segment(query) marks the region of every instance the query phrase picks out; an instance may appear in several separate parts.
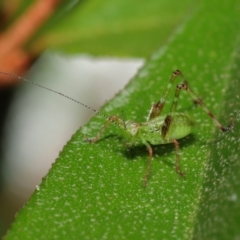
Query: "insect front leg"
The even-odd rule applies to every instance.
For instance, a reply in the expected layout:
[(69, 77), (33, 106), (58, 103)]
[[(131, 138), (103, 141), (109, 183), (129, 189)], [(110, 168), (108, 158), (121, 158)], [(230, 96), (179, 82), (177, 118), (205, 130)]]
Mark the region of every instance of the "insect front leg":
[(93, 143), (97, 142), (100, 138), (102, 134), (106, 129), (109, 125), (110, 123), (114, 123), (118, 125), (121, 129), (122, 128), (124, 124), (122, 120), (117, 116), (109, 116), (107, 120), (103, 127), (102, 127), (100, 131), (95, 138), (90, 139), (86, 139), (90, 142)]

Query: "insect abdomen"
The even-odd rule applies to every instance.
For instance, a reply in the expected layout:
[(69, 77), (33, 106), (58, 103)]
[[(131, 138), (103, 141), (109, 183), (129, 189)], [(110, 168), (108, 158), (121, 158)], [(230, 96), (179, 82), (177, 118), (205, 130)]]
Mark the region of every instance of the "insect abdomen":
[(164, 124), (162, 130), (162, 134), (164, 134), (166, 135), (162, 137), (166, 139), (166, 140), (177, 139), (183, 138), (184, 137), (191, 133), (194, 126), (194, 122), (190, 117), (189, 115), (182, 113), (176, 113), (169, 115), (168, 124), (167, 129), (163, 129), (167, 127)]

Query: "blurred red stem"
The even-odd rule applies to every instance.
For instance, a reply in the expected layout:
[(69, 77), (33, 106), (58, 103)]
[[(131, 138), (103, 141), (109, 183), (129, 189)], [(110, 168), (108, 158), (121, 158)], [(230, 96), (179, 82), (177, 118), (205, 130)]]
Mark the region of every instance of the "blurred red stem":
[[(26, 43), (32, 36), (43, 24), (52, 14), (58, 5), (62, 0), (36, 0), (17, 21), (8, 28), (5, 32), (1, 33), (0, 38), (0, 61), (1, 71), (10, 71), (17, 74), (25, 71), (27, 67), (30, 63), (33, 56), (27, 54), (24, 50), (24, 46)], [(0, 80), (3, 80), (2, 76)]]

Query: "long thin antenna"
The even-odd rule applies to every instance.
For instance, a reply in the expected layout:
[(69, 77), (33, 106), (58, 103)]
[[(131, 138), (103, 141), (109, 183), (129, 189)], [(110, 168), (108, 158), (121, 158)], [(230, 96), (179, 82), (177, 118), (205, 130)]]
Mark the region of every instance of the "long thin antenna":
[(100, 115), (106, 119), (109, 119), (109, 117), (108, 117), (102, 113), (97, 110), (90, 107), (85, 104), (70, 97), (62, 93), (51, 89), (47, 87), (41, 85), (37, 83), (24, 78), (11, 73), (4, 72), (0, 71), (0, 74), (2, 74), (16, 78), (29, 83), (33, 85), (35, 85), (39, 87), (54, 93), (62, 96), (68, 99), (81, 105), (90, 110), (91, 110)]

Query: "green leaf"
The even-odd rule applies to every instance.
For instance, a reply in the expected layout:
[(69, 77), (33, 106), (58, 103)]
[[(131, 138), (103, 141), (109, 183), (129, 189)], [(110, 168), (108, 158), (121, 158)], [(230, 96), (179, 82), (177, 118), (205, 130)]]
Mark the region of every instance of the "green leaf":
[[(238, 69), (239, 62), (240, 2), (232, 0), (227, 2), (213, 1), (201, 1), (197, 10), (191, 13), (175, 32), (170, 41), (156, 52), (127, 87), (101, 110), (106, 115), (121, 114), (122, 109), (126, 118), (144, 122), (152, 102), (156, 102), (164, 92), (172, 71), (178, 68), (183, 72), (192, 88), (204, 101), (224, 126), (228, 125), (231, 116), (235, 116), (235, 126), (231, 132), (220, 133), (206, 113), (199, 107), (194, 107), (189, 97), (183, 91), (177, 111), (189, 113), (196, 121), (197, 127), (193, 133), (180, 141), (181, 153), (181, 168), (186, 174), (185, 178), (178, 177), (174, 169), (175, 155), (174, 146), (170, 145), (154, 146), (154, 159), (150, 178), (146, 189), (142, 185), (148, 158), (148, 154), (144, 146), (135, 147), (128, 152), (122, 143), (121, 133), (117, 126), (111, 126), (96, 144), (86, 143), (86, 137), (96, 136), (105, 120), (98, 115), (90, 123), (79, 130), (65, 147), (53, 167), (25, 206), (19, 213), (5, 239), (155, 239), (237, 239), (240, 235), (239, 222), (240, 214), (239, 145), (239, 81), (240, 73)], [(174, 92), (174, 88), (170, 93), (165, 112), (169, 109)]]

